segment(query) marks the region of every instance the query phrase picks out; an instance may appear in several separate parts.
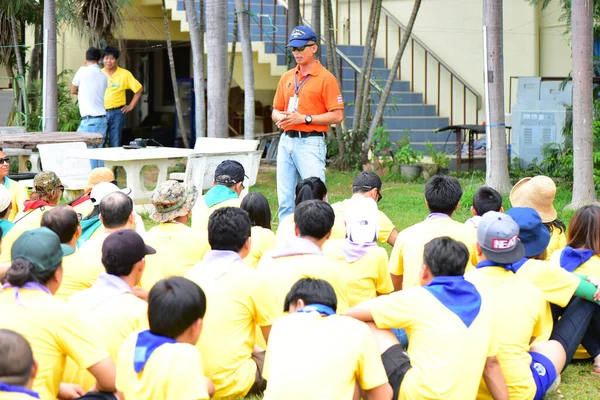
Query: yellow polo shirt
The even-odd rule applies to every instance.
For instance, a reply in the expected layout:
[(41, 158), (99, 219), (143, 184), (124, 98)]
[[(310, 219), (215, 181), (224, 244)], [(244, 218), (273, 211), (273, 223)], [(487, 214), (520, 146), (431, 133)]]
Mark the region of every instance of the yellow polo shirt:
[[(343, 239), (346, 237), (345, 214), (346, 209), (351, 203), (351, 199), (347, 199), (331, 205), (335, 214), (335, 220), (330, 239)], [(387, 243), (389, 237), (395, 227), (391, 220), (387, 216), (386, 214), (379, 210), (379, 229), (378, 240), (382, 243)]]
[(288, 239), (296, 237), (295, 232), (295, 226), (294, 215), (290, 214), (283, 218), (279, 223), (276, 234), (276, 244), (281, 246), (285, 244)]
[[(543, 323), (546, 311), (546, 301), (541, 291), (531, 283), (511, 272), (499, 267), (485, 267), (474, 270), (464, 276), (477, 287), (483, 299), (491, 303), (493, 310), (493, 335), (498, 347), (498, 358), (504, 375), (511, 399), (533, 399), (536, 392), (536, 386), (530, 369), (531, 357), (529, 353), (531, 338), (543, 335)], [(482, 378), (477, 399), (491, 399), (491, 394)]]
[(111, 76), (104, 67), (102, 70), (107, 77), (108, 84), (105, 92), (104, 101), (105, 107), (107, 110), (120, 107), (126, 105), (126, 91), (130, 89), (133, 93), (137, 93), (143, 86), (134, 78), (130, 71), (123, 68), (117, 67), (115, 71)]
[(147, 257), (146, 262), (146, 268), (158, 270), (162, 270), (162, 275), (166, 278), (173, 276), (184, 276), (187, 271), (194, 265), (200, 261), (204, 255), (210, 248), (207, 237), (202, 235), (184, 224), (176, 222), (161, 223), (148, 231), (144, 238), (145, 243), (156, 250), (156, 254)]
[(134, 332), (126, 340), (120, 350), (118, 358), (116, 384), (118, 390), (123, 393), (127, 400), (140, 400), (144, 399), (161, 400), (202, 400), (209, 399), (200, 355), (195, 346), (184, 343), (170, 343), (164, 344), (156, 349), (149, 358), (143, 370), (139, 374), (134, 371), (134, 358), (136, 341), (139, 332)]
[(546, 249), (546, 260), (550, 260), (553, 254), (556, 250), (560, 250), (564, 249), (567, 245), (567, 236), (565, 230), (561, 233), (559, 229), (555, 228), (551, 232), (551, 236), (550, 241)]
[(243, 260), (246, 265), (256, 268), (263, 254), (275, 247), (276, 243), (276, 236), (271, 230), (258, 226), (253, 226), (251, 229), (251, 248), (249, 253)]
[(211, 272), (215, 267), (200, 264), (191, 268), (185, 277), (197, 283), (205, 291), (208, 307), (203, 322), (202, 333), (197, 345), (203, 359), (206, 376), (211, 379), (215, 387), (215, 397), (221, 399), (236, 399), (245, 396), (255, 382), (257, 366), (251, 356), (256, 342), (256, 326), (270, 326), (281, 313), (283, 306), (274, 302), (271, 293), (264, 288), (257, 271), (240, 262), (217, 279), (212, 278)]
[(416, 224), (401, 231), (398, 235), (389, 260), (389, 273), (399, 276), (403, 276), (403, 289), (416, 286), (419, 286), (419, 275), (423, 262), (423, 253), (425, 244), (436, 238), (446, 236), (463, 243), (467, 246), (471, 256), (470, 261), (467, 265), (466, 272), (472, 269), (477, 263), (477, 256), (476, 245), (477, 241), (476, 232), (473, 228), (448, 218), (432, 218)]
[(37, 398), (24, 393), (10, 392), (5, 392), (0, 390), (0, 400), (30, 400), (35, 399)]
[(267, 349), (263, 376), (269, 381), (264, 399), (304, 400), (314, 398), (317, 390), (319, 399), (351, 399), (354, 393), (355, 385), (359, 384), (363, 390), (369, 390), (387, 383), (388, 381), (374, 337), (366, 324), (349, 317), (336, 315), (325, 317), (316, 312), (309, 313), (295, 313), (284, 316), (275, 322), (272, 328)]
[(496, 355), (498, 350), (492, 338), (492, 307), (483, 298), (478, 315), (469, 327), (427, 290), (421, 287), (414, 287), (373, 299), (368, 303), (377, 327), (383, 329), (403, 327), (407, 333), (410, 345), (408, 351), (412, 367), (407, 372), (400, 388), (399, 399), (475, 399), (487, 358)]
[(11, 201), (11, 210), (9, 213), (8, 220), (13, 222), (18, 213), (22, 211), (24, 207), (23, 202), (28, 199), (28, 195), (27, 188), (21, 183), (5, 177), (4, 180), (4, 186), (10, 191), (12, 196)]
[(348, 274), (348, 285), (347, 290), (349, 306), (351, 307), (369, 299), (377, 297), (378, 294), (387, 294), (393, 292), (393, 285), (388, 270), (388, 262), (386, 249), (376, 246), (371, 247), (365, 255), (359, 259), (353, 262), (347, 261), (342, 250), (342, 245), (346, 239), (328, 240), (323, 247), (323, 253), (327, 256), (343, 264)]
[(0, 259), (0, 264), (10, 264), (11, 260), (11, 252), (12, 246), (22, 233), (26, 231), (38, 228), (41, 226), (41, 219), (44, 212), (54, 208), (50, 206), (43, 206), (27, 212), (20, 212), (15, 219), (15, 224), (7, 234), (2, 239)]
[(74, 314), (67, 304), (42, 291), (21, 288), (19, 296), (21, 304), (15, 299), (14, 287), (0, 291), (0, 308), (2, 316), (0, 320), (0, 328), (13, 330), (23, 335), (31, 345), (34, 357), (38, 363), (38, 370), (33, 386), (33, 390), (39, 393), (42, 399), (55, 399), (58, 393), (65, 366), (67, 356), (71, 357), (81, 368), (86, 369), (94, 365), (109, 356), (108, 351), (101, 344), (100, 338), (92, 328)]
[(191, 227), (203, 236), (208, 236), (208, 223), (210, 216), (217, 209), (225, 207), (240, 207), (241, 199), (237, 198), (226, 200), (211, 207), (207, 207), (202, 195), (196, 202), (192, 210), (192, 220)]

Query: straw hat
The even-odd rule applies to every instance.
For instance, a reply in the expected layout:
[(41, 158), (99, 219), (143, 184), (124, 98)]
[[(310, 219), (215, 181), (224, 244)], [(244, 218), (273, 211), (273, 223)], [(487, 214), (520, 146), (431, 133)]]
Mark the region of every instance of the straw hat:
[(115, 179), (114, 173), (111, 169), (104, 167), (100, 167), (92, 170), (88, 179), (88, 183), (85, 187), (84, 191), (86, 194), (90, 192), (94, 186), (95, 186), (99, 183), (104, 182), (113, 182)]
[(541, 175), (532, 178), (530, 177), (524, 178), (517, 182), (512, 189), (509, 196), (510, 201), (513, 207), (530, 207), (536, 210), (544, 223), (553, 222), (557, 217), (557, 212), (553, 205), (556, 192), (556, 186), (553, 180), (549, 177)]

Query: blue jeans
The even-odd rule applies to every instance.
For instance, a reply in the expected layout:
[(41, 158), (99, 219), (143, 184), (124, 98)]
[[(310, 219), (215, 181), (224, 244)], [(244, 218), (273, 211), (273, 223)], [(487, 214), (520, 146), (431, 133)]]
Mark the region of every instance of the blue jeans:
[[(79, 126), (77, 132), (97, 133), (101, 134), (103, 138), (102, 142), (100, 146), (88, 146), (88, 148), (92, 148), (103, 147), (106, 140), (107, 126), (107, 118), (103, 116), (104, 117), (88, 118), (82, 118)], [(91, 168), (103, 167), (104, 165), (103, 161), (95, 160), (90, 160)]]
[(325, 170), (326, 146), (324, 138), (320, 137), (292, 138), (282, 133), (278, 147), (277, 162), (277, 189), (279, 205), (279, 221), (294, 212), (295, 187), (299, 180), (311, 177), (319, 177), (325, 184)]
[(392, 328), (391, 330), (395, 335), (398, 340), (404, 349), (406, 350), (408, 347), (409, 342), (408, 341), (408, 337), (406, 332), (405, 329), (401, 328)]
[(122, 132), (124, 128), (126, 119), (125, 120), (125, 115), (121, 110), (121, 108), (117, 108), (119, 109), (107, 110), (108, 128), (107, 130), (108, 134), (109, 143), (109, 147), (121, 147)]

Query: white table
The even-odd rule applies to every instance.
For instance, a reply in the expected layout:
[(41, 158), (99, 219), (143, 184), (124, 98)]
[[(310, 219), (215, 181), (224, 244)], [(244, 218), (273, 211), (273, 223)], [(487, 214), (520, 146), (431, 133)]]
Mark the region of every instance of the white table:
[(100, 160), (104, 161), (105, 166), (112, 169), (113, 167), (120, 166), (126, 171), (127, 179), (127, 187), (131, 188), (132, 192), (131, 196), (136, 203), (149, 202), (152, 191), (147, 190), (143, 184), (143, 177), (141, 173), (144, 166), (157, 166), (159, 170), (156, 184), (158, 185), (167, 180), (167, 171), (170, 159), (186, 158), (195, 151), (190, 149), (163, 147), (150, 147), (139, 149), (125, 149), (121, 147), (107, 148), (87, 149), (77, 153), (66, 155), (68, 157)]

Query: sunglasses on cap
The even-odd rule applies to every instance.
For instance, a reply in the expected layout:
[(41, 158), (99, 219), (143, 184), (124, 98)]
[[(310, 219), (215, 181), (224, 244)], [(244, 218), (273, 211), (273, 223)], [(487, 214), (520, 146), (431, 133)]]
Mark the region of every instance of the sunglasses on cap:
[(314, 44), (308, 44), (303, 46), (297, 47), (290, 46), (289, 49), (293, 52), (297, 51), (300, 52), (304, 51), (306, 47), (311, 47), (316, 45)]
[(4, 157), (6, 158), (0, 158), (0, 165), (3, 164), (10, 164), (10, 160), (9, 157)]

